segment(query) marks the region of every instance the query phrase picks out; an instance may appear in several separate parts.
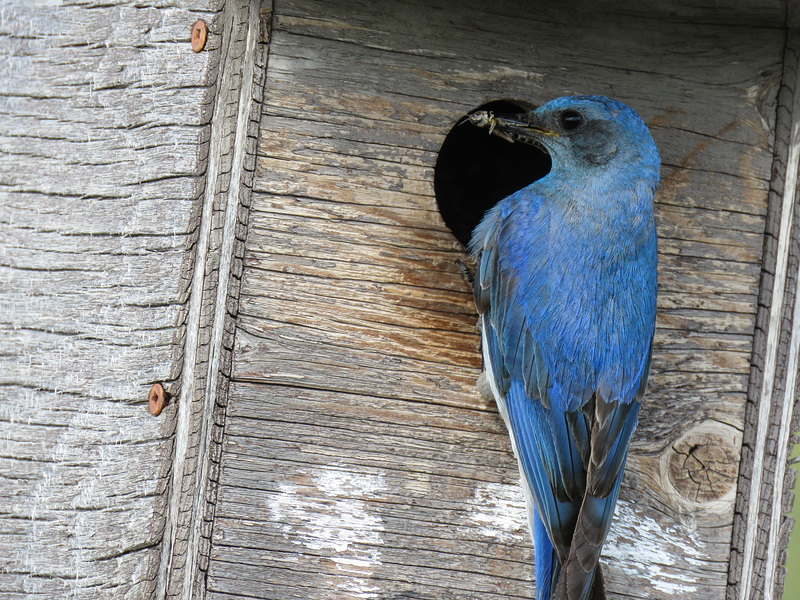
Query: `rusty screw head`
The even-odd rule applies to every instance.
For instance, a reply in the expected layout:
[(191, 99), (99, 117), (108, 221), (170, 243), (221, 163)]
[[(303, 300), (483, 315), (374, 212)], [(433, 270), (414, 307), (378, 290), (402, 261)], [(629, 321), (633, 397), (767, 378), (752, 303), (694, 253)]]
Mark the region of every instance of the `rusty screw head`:
[(164, 389), (162, 383), (155, 383), (152, 387), (149, 393), (149, 410), (153, 416), (158, 416), (169, 402), (170, 396)]
[(203, 50), (207, 40), (208, 32), (208, 27), (204, 20), (200, 19), (194, 24), (191, 35), (191, 45), (194, 52), (197, 53)]

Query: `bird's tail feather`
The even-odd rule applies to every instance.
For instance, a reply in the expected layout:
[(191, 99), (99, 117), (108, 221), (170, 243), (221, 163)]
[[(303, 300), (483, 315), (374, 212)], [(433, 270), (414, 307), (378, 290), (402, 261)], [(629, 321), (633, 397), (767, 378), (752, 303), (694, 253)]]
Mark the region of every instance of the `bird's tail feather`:
[(560, 600), (605, 600), (603, 577), (600, 573), (599, 559), (609, 527), (619, 492), (622, 476), (621, 472), (610, 494), (602, 499), (587, 492), (579, 513), (569, 554), (561, 570), (553, 598)]
[(548, 536), (546, 528), (539, 515), (534, 511), (534, 539), (537, 600), (550, 600), (551, 594), (559, 575), (561, 568), (557, 553)]

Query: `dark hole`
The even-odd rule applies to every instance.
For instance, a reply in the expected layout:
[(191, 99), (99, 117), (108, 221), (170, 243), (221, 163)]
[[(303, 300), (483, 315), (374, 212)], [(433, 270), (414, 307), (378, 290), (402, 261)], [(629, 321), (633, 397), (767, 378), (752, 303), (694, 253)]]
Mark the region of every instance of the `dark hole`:
[[(439, 211), (450, 230), (463, 245), (468, 245), (472, 232), (487, 211), (502, 199), (546, 175), (551, 167), (550, 158), (545, 152), (531, 145), (509, 142), (496, 135), (490, 135), (487, 128), (479, 128), (467, 123), (462, 123), (463, 119), (451, 129), (446, 137), (439, 152), (434, 172), (434, 188)], [(482, 105), (471, 111), (486, 110), (501, 114), (514, 114), (533, 110), (534, 106), (519, 100), (496, 100)]]

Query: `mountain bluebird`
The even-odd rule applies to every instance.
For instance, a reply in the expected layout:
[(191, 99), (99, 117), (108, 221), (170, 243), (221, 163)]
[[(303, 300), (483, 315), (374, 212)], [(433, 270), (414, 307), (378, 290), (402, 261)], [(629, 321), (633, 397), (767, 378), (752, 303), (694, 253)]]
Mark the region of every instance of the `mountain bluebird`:
[(659, 182), (660, 156), (647, 127), (636, 112), (620, 101), (600, 96), (574, 96), (555, 99), (529, 113), (508, 118), (485, 112), (473, 113), (471, 122), (509, 139), (537, 145), (549, 152), (553, 169), (541, 179), (507, 197), (488, 211), (472, 235), (471, 248), (479, 266), (474, 281), (474, 298), (480, 315), (485, 376), (509, 431), (522, 476), (535, 552), (538, 600), (603, 598), (604, 594), (598, 561), (616, 504), (628, 451), (648, 377), (655, 324), (657, 287), (657, 242), (652, 201)]

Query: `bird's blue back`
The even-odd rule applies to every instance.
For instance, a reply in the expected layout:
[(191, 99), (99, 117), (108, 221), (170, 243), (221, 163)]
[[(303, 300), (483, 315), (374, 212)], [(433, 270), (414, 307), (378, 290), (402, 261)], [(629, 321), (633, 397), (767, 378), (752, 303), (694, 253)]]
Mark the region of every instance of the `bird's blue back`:
[[(485, 363), (492, 388), (509, 429), (525, 483), (536, 549), (538, 598), (590, 598), (599, 555), (611, 521), (629, 444), (648, 377), (656, 307), (656, 236), (652, 198), (658, 183), (659, 156), (644, 124), (630, 107), (603, 97), (572, 97), (555, 100), (537, 110), (545, 125), (574, 108), (596, 118), (598, 131), (581, 131), (587, 139), (558, 139), (551, 173), (502, 201), (487, 214), (473, 235), (472, 247), (479, 265), (475, 283), (476, 304), (481, 315)], [(599, 165), (595, 163), (596, 147), (612, 157)]]

